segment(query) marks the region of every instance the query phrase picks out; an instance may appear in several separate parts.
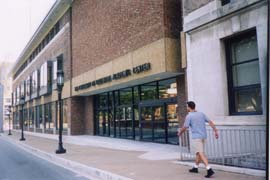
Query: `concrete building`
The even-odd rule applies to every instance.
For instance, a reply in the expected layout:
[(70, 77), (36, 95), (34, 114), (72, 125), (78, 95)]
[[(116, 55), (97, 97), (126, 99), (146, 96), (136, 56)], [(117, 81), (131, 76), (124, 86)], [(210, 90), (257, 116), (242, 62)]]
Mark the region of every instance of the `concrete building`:
[(0, 82), (3, 86), (3, 107), (2, 105), (3, 113), (3, 128), (4, 130), (9, 128), (9, 121), (8, 116), (6, 116), (9, 106), (11, 106), (12, 97), (12, 79), (9, 74), (14, 63), (5, 61), (1, 63), (0, 64)]
[[(257, 126), (266, 124), (266, 61), (267, 43), (266, 39), (267, 35), (267, 2), (262, 0), (252, 1), (248, 0), (224, 1), (212, 0), (197, 2), (197, 7), (191, 8), (192, 1), (185, 1), (184, 31), (186, 31), (187, 63), (188, 98), (197, 102), (199, 108), (208, 114), (221, 125), (253, 125)], [(222, 2), (227, 2), (222, 5)], [(250, 37), (251, 39), (244, 39)]]
[[(187, 92), (189, 100), (194, 100), (197, 104), (197, 109), (204, 112), (210, 116), (222, 131), (221, 136), (222, 146), (230, 148), (225, 150), (230, 158), (237, 160), (246, 153), (255, 154), (263, 154), (261, 158), (265, 158), (266, 116), (267, 111), (266, 107), (267, 91), (266, 87), (267, 47), (267, 0), (205, 0), (201, 1), (191, 0), (183, 0), (183, 28), (186, 38), (186, 48), (187, 66), (186, 70), (187, 80)], [(255, 167), (255, 163), (251, 163), (245, 162), (240, 159), (238, 164), (246, 164), (246, 166)], [(266, 164), (263, 161), (262, 166), (257, 168), (265, 168)], [(232, 139), (229, 144), (225, 142), (228, 138)], [(242, 147), (238, 147), (242, 143)]]
[(177, 0), (117, 1), (104, 1), (94, 0), (88, 1), (78, 0), (74, 1), (62, 0), (56, 2), (21, 54), (13, 68), (13, 103), (15, 108), (14, 115), (14, 125), (19, 128), (21, 114), (20, 97), (24, 96), (26, 100), (24, 107), (24, 124), (27, 130), (46, 133), (57, 133), (57, 109), (55, 85), (56, 68), (64, 68), (65, 76), (65, 83), (63, 91), (64, 107), (63, 106), (64, 124), (67, 134), (71, 135), (82, 134), (91, 134), (103, 136), (176, 144), (179, 142), (176, 133), (180, 123), (185, 115), (185, 77), (184, 72), (181, 68), (180, 57), (181, 1)]
[(3, 110), (4, 108), (3, 103), (4, 105), (3, 101), (4, 102), (3, 94), (4, 88), (2, 84), (0, 82), (0, 133), (3, 132), (3, 128), (4, 116)]

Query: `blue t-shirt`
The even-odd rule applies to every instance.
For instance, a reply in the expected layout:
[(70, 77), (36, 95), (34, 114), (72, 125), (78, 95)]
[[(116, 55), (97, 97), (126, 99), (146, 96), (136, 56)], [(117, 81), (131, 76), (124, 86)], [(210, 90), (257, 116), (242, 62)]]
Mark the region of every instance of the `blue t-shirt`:
[(190, 126), (192, 134), (192, 139), (205, 139), (207, 138), (206, 127), (205, 123), (210, 121), (209, 120), (209, 119), (204, 113), (200, 112), (189, 112), (189, 113), (186, 117), (184, 124), (184, 127), (189, 128)]

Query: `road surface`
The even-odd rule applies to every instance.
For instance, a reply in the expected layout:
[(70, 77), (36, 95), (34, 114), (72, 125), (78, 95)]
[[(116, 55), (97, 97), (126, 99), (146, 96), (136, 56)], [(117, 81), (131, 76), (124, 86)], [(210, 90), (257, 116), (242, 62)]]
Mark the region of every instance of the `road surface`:
[(21, 149), (7, 141), (3, 139), (3, 136), (0, 136), (0, 180), (89, 180), (86, 178), (78, 175), (73, 172), (42, 159), (35, 156)]

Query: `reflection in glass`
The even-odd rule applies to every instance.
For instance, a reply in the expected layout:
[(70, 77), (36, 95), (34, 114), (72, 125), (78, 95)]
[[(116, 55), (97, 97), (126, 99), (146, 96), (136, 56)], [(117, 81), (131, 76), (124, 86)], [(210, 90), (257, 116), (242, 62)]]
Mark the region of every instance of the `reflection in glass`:
[(235, 92), (235, 101), (237, 106), (236, 107), (235, 111), (238, 112), (251, 112), (258, 111), (258, 112), (262, 111), (261, 93), (261, 89), (259, 88), (255, 89), (246, 89), (240, 90)]
[(151, 100), (156, 99), (157, 95), (157, 83), (155, 82), (151, 83), (149, 83), (147, 84), (141, 85), (141, 99), (144, 100)]
[(155, 142), (165, 143), (166, 136), (165, 134), (166, 122), (164, 116), (164, 106), (158, 106), (151, 108), (153, 109), (153, 113), (154, 117), (153, 119), (154, 137), (153, 137)]
[(177, 134), (177, 132), (179, 124), (177, 116), (177, 104), (168, 104), (167, 107), (167, 113), (168, 129), (168, 143), (173, 144), (178, 144), (179, 142)]
[[(177, 91), (176, 88), (176, 78), (145, 84), (129, 88), (122, 89), (100, 94), (95, 96), (95, 114), (96, 134), (103, 136), (106, 135), (106, 136), (139, 140), (160, 142), (161, 143), (166, 143), (168, 138), (169, 143), (176, 143), (175, 138), (177, 128), (175, 128), (178, 124), (176, 111), (177, 107), (176, 104), (168, 105), (167, 102), (176, 102)], [(169, 127), (169, 136), (167, 137), (167, 127)], [(171, 99), (166, 100), (167, 98)]]
[(233, 63), (237, 63), (242, 62), (249, 60), (258, 58), (257, 44), (257, 40), (256, 35), (252, 35), (254, 36), (247, 37), (242, 39), (241, 40), (234, 43), (233, 43), (231, 48), (232, 48), (233, 59)]
[(177, 92), (176, 79), (169, 79), (167, 80), (160, 81), (158, 82), (159, 86), (159, 97), (160, 99), (167, 98), (175, 97), (177, 96)]
[(259, 65), (259, 61), (254, 61), (252, 62), (246, 63), (235, 66), (233, 66), (233, 80), (234, 86), (242, 86), (246, 85), (259, 84), (260, 82)]
[(132, 88), (125, 88), (127, 89), (122, 89), (118, 92), (120, 92), (120, 105), (127, 105), (132, 104)]
[(50, 130), (52, 131), (54, 127), (54, 124), (52, 120), (52, 112), (51, 103), (47, 104), (45, 106), (45, 129)]
[(142, 136), (142, 140), (147, 141), (152, 141), (153, 137), (152, 126), (152, 107), (142, 107), (141, 110), (141, 120)]

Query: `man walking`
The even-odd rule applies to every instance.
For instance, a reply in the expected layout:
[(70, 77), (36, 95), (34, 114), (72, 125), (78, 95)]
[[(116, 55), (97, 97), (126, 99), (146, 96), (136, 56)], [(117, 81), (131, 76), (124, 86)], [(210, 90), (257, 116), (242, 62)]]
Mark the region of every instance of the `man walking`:
[(198, 167), (201, 160), (204, 164), (207, 170), (207, 175), (204, 177), (209, 178), (214, 174), (214, 172), (210, 166), (209, 166), (207, 157), (205, 156), (204, 151), (206, 140), (207, 138), (206, 127), (205, 123), (209, 123), (209, 124), (213, 129), (215, 134), (215, 138), (218, 139), (218, 132), (214, 124), (205, 114), (201, 112), (197, 112), (195, 109), (196, 104), (192, 101), (188, 101), (190, 102), (187, 102), (187, 110), (189, 113), (186, 117), (184, 124), (180, 131), (178, 132), (178, 136), (180, 136), (190, 127), (192, 134), (192, 138), (191, 147), (194, 151), (196, 155), (196, 159), (195, 164), (193, 168), (189, 170), (189, 172), (194, 173), (198, 173)]

